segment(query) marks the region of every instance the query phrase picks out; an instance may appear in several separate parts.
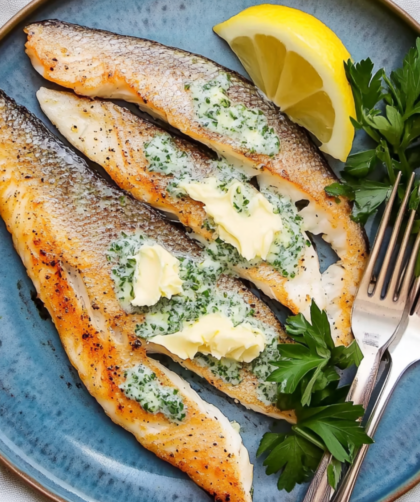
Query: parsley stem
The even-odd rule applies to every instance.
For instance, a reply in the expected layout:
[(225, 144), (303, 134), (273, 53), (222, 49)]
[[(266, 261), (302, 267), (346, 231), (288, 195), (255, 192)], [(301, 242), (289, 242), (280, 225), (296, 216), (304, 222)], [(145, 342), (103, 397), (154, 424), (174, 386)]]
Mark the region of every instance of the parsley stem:
[(400, 147), (397, 151), (401, 164), (402, 172), (404, 176), (408, 178), (411, 175), (412, 171), (405, 154), (405, 149), (404, 149)]
[(416, 260), (414, 273), (415, 277), (419, 277), (420, 275), (420, 253), (419, 253)]
[(385, 140), (381, 140), (381, 145), (383, 149), (385, 157), (385, 163), (387, 168), (388, 176), (390, 180), (391, 184), (393, 184), (394, 183), (396, 178), (392, 163), (392, 161), (389, 149), (387, 144)]
[(368, 124), (370, 123), (366, 123), (363, 127), (364, 130), (375, 142), (380, 143), (381, 139), (381, 135), (372, 127)]
[(302, 437), (324, 451), (326, 451), (326, 448), (324, 444), (320, 441), (312, 434), (299, 427), (299, 425), (294, 425), (293, 427), (292, 425), (292, 430), (298, 435)]
[(383, 78), (395, 100), (397, 103), (399, 110), (402, 116), (404, 114), (404, 110), (399, 96), (394, 86), (384, 71), (383, 76)]

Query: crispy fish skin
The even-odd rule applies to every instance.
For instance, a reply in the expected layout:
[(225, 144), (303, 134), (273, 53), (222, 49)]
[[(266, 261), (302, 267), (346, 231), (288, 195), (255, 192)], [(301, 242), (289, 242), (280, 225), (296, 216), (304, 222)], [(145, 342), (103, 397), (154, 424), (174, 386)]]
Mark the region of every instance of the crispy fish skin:
[[(85, 163), (50, 134), (40, 121), (0, 91), (0, 213), (13, 237), (15, 247), (21, 257), (41, 299), (49, 310), (69, 358), (89, 391), (98, 401), (112, 420), (134, 434), (139, 442), (158, 456), (184, 471), (201, 487), (221, 501), (251, 502), (252, 466), (239, 435), (218, 409), (204, 401), (178, 376), (147, 356), (146, 351), (133, 334), (134, 316), (127, 315), (122, 311), (114, 294), (110, 271), (104, 254), (109, 244), (123, 230), (129, 233), (138, 227), (153, 235), (159, 235), (171, 249), (195, 252), (196, 246), (187, 244), (179, 233), (143, 204), (130, 200), (122, 207), (118, 202), (121, 192), (109, 186), (89, 171)], [(160, 413), (154, 414), (145, 411), (137, 402), (126, 397), (119, 387), (124, 380), (124, 370), (141, 363), (152, 370), (163, 385), (179, 390), (187, 408), (186, 417), (178, 426)]]
[[(133, 232), (137, 228), (142, 228), (146, 234), (160, 242), (169, 250), (185, 254), (189, 254), (193, 257), (204, 257), (199, 246), (189, 239), (183, 231), (165, 221), (153, 210), (142, 204), (137, 204), (130, 199), (126, 199), (130, 206), (121, 208), (123, 221), (116, 219), (114, 223), (103, 208), (104, 214), (100, 215), (101, 206), (106, 202), (99, 201), (96, 216), (103, 218), (107, 236), (103, 236), (100, 243), (102, 251), (101, 260), (105, 261), (105, 253), (108, 249), (111, 242), (116, 240), (122, 231)], [(170, 353), (162, 346), (149, 342), (145, 346), (148, 353), (163, 353), (168, 355), (175, 361), (204, 378), (212, 385), (225, 394), (238, 401), (247, 408), (272, 417), (286, 420), (292, 423), (296, 422), (295, 413), (291, 410), (280, 410), (272, 404), (261, 401), (257, 393), (258, 380), (256, 376), (245, 368), (241, 369), (242, 382), (236, 385), (226, 382), (211, 371), (209, 367), (202, 366), (193, 360), (182, 360)], [(218, 287), (227, 291), (243, 297), (246, 302), (255, 306), (255, 317), (277, 331), (280, 340), (287, 343), (289, 340), (281, 325), (268, 307), (256, 297), (239, 281), (227, 276), (222, 276), (219, 280)], [(108, 313), (112, 313), (121, 325), (131, 333), (135, 333), (135, 327), (143, 322), (144, 318), (141, 314), (126, 314), (114, 296), (113, 289), (113, 284), (109, 276), (108, 281), (108, 288), (112, 293), (112, 298), (106, 297), (113, 305), (103, 305)], [(128, 223), (126, 214), (130, 207), (136, 208), (133, 214), (145, 214), (142, 218), (136, 216), (133, 221), (139, 220), (137, 224)], [(91, 284), (93, 294), (104, 302), (103, 292), (96, 292), (97, 285), (92, 279)], [(111, 188), (107, 187), (113, 195), (115, 205), (120, 205), (121, 191), (112, 192)], [(109, 263), (105, 263), (104, 268), (109, 275)], [(88, 234), (83, 234), (87, 242), (92, 238)], [(98, 229), (92, 228), (92, 232), (101, 234)], [(85, 232), (87, 228), (81, 226), (79, 230)], [(78, 207), (75, 211), (82, 210)]]
[[(195, 234), (211, 242), (214, 238), (213, 234), (203, 225), (207, 217), (202, 203), (194, 200), (187, 196), (181, 198), (170, 195), (166, 189), (173, 178), (148, 170), (149, 161), (145, 158), (145, 145), (157, 135), (164, 133), (162, 129), (136, 116), (126, 109), (118, 106), (109, 101), (91, 100), (68, 93), (42, 88), (36, 93), (42, 109), (67, 140), (89, 158), (103, 167), (117, 184), (136, 198), (177, 217), (182, 224), (192, 229)], [(294, 296), (286, 290), (287, 279), (266, 262), (262, 262), (256, 267), (235, 267), (239, 275), (255, 283), (268, 285), (275, 298), (297, 314), (305, 304), (306, 298), (300, 301), (299, 293)], [(312, 246), (305, 249), (305, 254), (300, 261), (297, 275), (304, 272), (306, 281), (305, 296), (310, 289), (313, 280), (312, 295), (323, 301), (318, 258)], [(189, 142), (172, 136), (177, 148), (186, 153), (194, 164), (195, 172), (199, 179), (210, 175), (211, 169), (208, 155)], [(316, 298), (318, 305), (322, 306), (321, 302)]]
[[(54, 20), (28, 25), (24, 30), (28, 35), (26, 51), (37, 71), (46, 78), (85, 96), (124, 99), (138, 104), (141, 109), (166, 121), (186, 134), (228, 158), (255, 169), (259, 185), (271, 185), (294, 201), (306, 200), (310, 203), (299, 213), (304, 219), (305, 230), (316, 234), (321, 233), (337, 253), (341, 260), (330, 267), (323, 278), (328, 298), (326, 309), (333, 322), (333, 333), (337, 343), (348, 344), (352, 339), (350, 322), (351, 306), (364, 269), (367, 256), (367, 244), (362, 228), (350, 219), (351, 206), (345, 198), (339, 204), (325, 194), (324, 187), (336, 180), (326, 162), (301, 128), (293, 123), (272, 104), (265, 100), (251, 83), (239, 75), (203, 57), (151, 41), (78, 26)], [(247, 107), (261, 110), (280, 140), (280, 152), (273, 157), (244, 150), (239, 141), (209, 130), (201, 126), (195, 113), (191, 96), (185, 88), (185, 83), (208, 82), (221, 73), (229, 73), (231, 83), (227, 96), (233, 104), (243, 103)], [(266, 282), (257, 285), (274, 298), (275, 293)]]
[[(112, 266), (105, 257), (111, 243), (117, 240), (123, 232), (131, 234), (140, 229), (146, 235), (172, 252), (190, 256), (199, 259), (205, 259), (202, 249), (186, 235), (184, 231), (166, 221), (153, 209), (128, 197), (121, 203), (121, 191), (110, 186), (93, 176), (81, 159), (61, 145), (57, 139), (48, 137), (45, 142), (51, 141), (54, 148), (67, 158), (70, 154), (75, 168), (70, 164), (59, 170), (60, 166), (44, 167), (49, 170), (46, 176), (38, 176), (43, 182), (37, 189), (43, 188), (42, 198), (46, 200), (42, 215), (49, 220), (47, 224), (62, 238), (56, 245), (64, 246), (63, 242), (70, 247), (65, 249), (66, 260), (73, 269), (81, 270), (95, 266), (99, 270), (81, 278), (87, 290), (87, 301), (93, 305), (94, 318), (109, 318), (111, 329), (131, 343), (134, 338), (135, 328), (144, 321), (144, 315), (135, 313), (126, 314), (115, 295), (111, 271)], [(225, 382), (221, 377), (215, 375), (208, 367), (202, 366), (194, 360), (181, 360), (174, 355), (169, 353), (160, 345), (143, 342), (146, 352), (163, 352), (190, 370), (198, 374), (222, 392), (235, 399), (249, 409), (294, 423), (296, 419), (294, 412), (289, 410), (280, 410), (275, 406), (261, 401), (257, 393), (258, 378), (246, 368), (241, 369), (242, 382), (237, 385)], [(253, 305), (255, 317), (268, 325), (278, 333), (279, 339), (285, 342), (289, 341), (282, 327), (270, 309), (247, 289), (242, 282), (228, 276), (221, 276), (217, 284), (220, 289), (240, 296), (248, 303)], [(49, 179), (55, 190), (61, 189), (62, 204), (54, 206), (54, 211), (50, 207), (56, 199), (45, 187)], [(75, 252), (76, 242), (80, 247), (80, 253)], [(44, 166), (34, 166), (41, 172)], [(32, 121), (37, 121), (34, 117), (28, 115)], [(67, 172), (75, 176), (75, 181)], [(6, 190), (3, 182), (2, 190)]]

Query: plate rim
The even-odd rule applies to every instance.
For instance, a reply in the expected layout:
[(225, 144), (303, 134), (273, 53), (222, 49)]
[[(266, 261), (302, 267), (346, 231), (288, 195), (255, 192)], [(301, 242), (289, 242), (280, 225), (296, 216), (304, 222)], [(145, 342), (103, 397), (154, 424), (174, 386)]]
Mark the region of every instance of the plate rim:
[[(22, 479), (39, 493), (54, 502), (69, 502), (69, 501), (54, 493), (40, 483), (34, 478), (20, 469), (9, 460), (0, 452), (0, 463), (8, 470)], [(19, 24), (39, 7), (50, 0), (31, 0), (28, 4), (21, 9), (0, 28), (0, 41), (4, 38)], [(416, 21), (412, 16), (391, 0), (373, 0), (382, 4), (399, 17), (409, 26), (420, 35), (420, 22)], [(406, 485), (402, 486), (399, 490), (393, 493), (387, 498), (382, 499), (380, 502), (393, 502), (420, 483), (420, 471), (415, 477), (408, 481)]]
[(31, 476), (20, 469), (16, 466), (9, 460), (0, 453), (0, 464), (7, 469), (6, 470), (11, 472), (24, 481), (28, 485), (35, 490), (40, 494), (54, 502), (69, 502), (68, 500), (63, 498), (56, 494), (55, 494), (36, 480)]

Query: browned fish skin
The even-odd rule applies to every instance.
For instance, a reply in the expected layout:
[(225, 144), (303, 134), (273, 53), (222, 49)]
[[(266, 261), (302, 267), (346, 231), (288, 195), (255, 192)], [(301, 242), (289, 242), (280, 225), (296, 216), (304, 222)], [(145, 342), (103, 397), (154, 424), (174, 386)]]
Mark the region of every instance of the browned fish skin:
[[(109, 274), (110, 266), (104, 257), (111, 243), (117, 239), (123, 230), (129, 234), (134, 232), (136, 228), (142, 229), (146, 235), (160, 243), (167, 249), (176, 253), (186, 254), (204, 259), (201, 249), (180, 229), (166, 222), (153, 210), (128, 198), (127, 204), (121, 205), (121, 192), (105, 185), (103, 181), (98, 180), (90, 175), (90, 183), (100, 188), (88, 188), (87, 172), (78, 175), (78, 183), (63, 187), (66, 191), (67, 200), (63, 200), (64, 216), (67, 224), (76, 217), (67, 211), (72, 201), (77, 204), (73, 209), (74, 213), (79, 214), (83, 207), (89, 217), (89, 223), (77, 225), (77, 231), (81, 233), (88, 249), (94, 246), (99, 254), (94, 258), (103, 262), (102, 270)], [(200, 365), (194, 360), (182, 360), (164, 350), (161, 346), (148, 342), (145, 349), (149, 352), (164, 352), (182, 365), (201, 376), (218, 389), (233, 398), (248, 408), (276, 418), (283, 418), (291, 422), (296, 420), (294, 413), (287, 410), (282, 411), (272, 404), (267, 404), (258, 397), (257, 387), (259, 382), (256, 376), (244, 367), (241, 371), (242, 383), (235, 385), (225, 382), (221, 377), (217, 376), (207, 367)], [(222, 276), (219, 280), (218, 287), (242, 296), (246, 302), (255, 306), (255, 317), (274, 328), (281, 340), (287, 338), (280, 324), (267, 306), (257, 298), (239, 281), (227, 276)], [(105, 308), (109, 315), (115, 316), (117, 324), (125, 327), (130, 334), (134, 333), (136, 325), (143, 323), (143, 316), (139, 314), (125, 314), (114, 295), (111, 281), (110, 292), (105, 298), (96, 279), (87, 277), (89, 283), (88, 291), (95, 304), (100, 297), (103, 304), (106, 299)], [(51, 175), (55, 181), (59, 171), (55, 168)], [(68, 181), (67, 175), (63, 172), (62, 179)], [(77, 195), (67, 190), (80, 190)], [(93, 236), (97, 236), (97, 242), (93, 243)], [(98, 227), (94, 225), (96, 217), (98, 221)], [(92, 196), (97, 191), (97, 199)], [(107, 274), (107, 284), (111, 280)], [(71, 237), (74, 242), (76, 237)]]
[[(48, 116), (48, 99), (52, 101), (57, 97), (59, 103), (69, 103), (79, 113), (73, 120), (67, 110), (63, 110), (61, 115), (68, 117), (64, 124), (58, 124), (50, 117), (52, 121), (66, 138), (87, 157), (101, 165), (118, 185), (129, 192), (136, 198), (175, 216), (187, 227), (191, 228), (195, 234), (209, 241), (214, 240), (214, 234), (203, 225), (207, 217), (203, 204), (187, 196), (180, 198), (168, 193), (167, 188), (172, 179), (170, 176), (148, 170), (149, 161), (145, 158), (145, 145), (158, 134), (162, 134), (162, 129), (134, 115), (129, 111), (108, 101), (84, 99), (69, 93), (40, 89), (38, 96), (47, 100), (44, 104), (41, 98), (41, 107)], [(297, 314), (300, 310), (290, 297), (285, 288), (287, 280), (267, 262), (261, 262), (258, 266), (242, 268), (238, 265), (235, 269), (239, 274), (255, 283), (262, 282), (268, 283), (277, 300)], [(204, 178), (211, 175), (210, 157), (188, 141), (172, 136), (176, 147), (187, 154), (194, 165), (196, 178)], [(305, 271), (309, 264), (301, 258), (298, 269)], [(83, 123), (77, 128), (74, 124), (78, 118)], [(312, 254), (318, 263), (315, 251), (312, 247)]]
[[(13, 237), (13, 241), (42, 300), (51, 314), (67, 353), (89, 391), (99, 402), (113, 421), (131, 431), (144, 446), (185, 472), (198, 484), (221, 501), (251, 502), (241, 470), (247, 452), (234, 447), (221, 421), (226, 419), (220, 414), (217, 420), (213, 416), (221, 412), (188, 393), (182, 385), (178, 385), (173, 374), (147, 356), (144, 346), (138, 348), (138, 340), (134, 335), (134, 326), (143, 320), (141, 315), (128, 315), (122, 310), (114, 293), (110, 270), (105, 254), (110, 245), (123, 231), (130, 233), (139, 229), (172, 251), (198, 256), (201, 251), (194, 243), (187, 240), (183, 232), (164, 221), (153, 210), (127, 197), (124, 206), (120, 202), (121, 192), (100, 179), (89, 170), (84, 162), (52, 136), (40, 122), (26, 110), (0, 92), (0, 213)], [(179, 388), (187, 407), (187, 418), (179, 425), (174, 425), (162, 415), (148, 413), (121, 392), (119, 386), (123, 380), (123, 370), (141, 362), (155, 372), (164, 385)], [(277, 325), (271, 312), (236, 281), (226, 277), (220, 286), (242, 294), (255, 304), (260, 317)], [(255, 404), (254, 382), (248, 374), (243, 383), (227, 392), (236, 397)], [(225, 391), (227, 387), (212, 376), (215, 385)], [(284, 417), (294, 421), (291, 414)], [(187, 366), (195, 366), (192, 360)]]
[[(251, 83), (239, 75), (205, 58), (147, 40), (119, 35), (57, 21), (30, 24), (25, 30), (28, 35), (26, 50), (36, 69), (46, 78), (86, 96), (115, 97), (138, 103), (141, 108), (165, 120), (185, 133), (231, 159), (235, 158), (248, 165), (262, 169), (259, 178), (293, 194), (295, 199), (306, 199), (311, 203), (301, 213), (313, 220), (315, 216), (323, 224), (317, 226), (328, 240), (339, 231), (342, 235), (333, 244), (341, 260), (334, 269), (336, 280), (330, 280), (331, 284), (339, 279), (341, 286), (337, 296), (331, 299), (327, 309), (334, 320), (333, 330), (338, 343), (347, 343), (352, 339), (350, 325), (351, 306), (365, 265), (367, 250), (363, 230), (350, 219), (351, 207), (344, 198), (339, 205), (325, 194), (324, 187), (335, 180), (326, 162), (303, 130), (294, 124), (273, 105), (265, 100)], [(228, 91), (229, 100), (234, 104), (241, 103), (250, 108), (260, 108), (280, 140), (280, 152), (272, 158), (265, 155), (244, 151), (238, 141), (203, 128), (197, 119), (189, 93), (184, 89), (187, 82), (208, 82), (222, 72), (230, 73), (231, 85)]]
[[(199, 246), (188, 238), (184, 231), (166, 221), (153, 209), (128, 197), (121, 203), (121, 191), (110, 186), (94, 175), (80, 158), (66, 148), (54, 137), (47, 137), (43, 141), (68, 156), (72, 163), (61, 166), (44, 163), (45, 176), (41, 177), (41, 184), (33, 189), (37, 191), (37, 198), (42, 197), (43, 202), (48, 209), (42, 211), (50, 226), (66, 244), (72, 244), (66, 251), (66, 261), (77, 270), (81, 270), (85, 267), (97, 266), (100, 270), (100, 274), (82, 276), (91, 302), (99, 307), (95, 310), (96, 315), (110, 316), (112, 329), (123, 331), (130, 337), (134, 334), (136, 325), (141, 324), (144, 318), (142, 314), (127, 314), (120, 305), (114, 293), (113, 284), (110, 273), (111, 265), (106, 259), (106, 253), (110, 246), (122, 233), (132, 234), (137, 228), (170, 251), (198, 258), (204, 258), (203, 252)], [(242, 383), (234, 385), (225, 382), (211, 372), (209, 368), (201, 366), (193, 360), (181, 361), (171, 354), (171, 357), (204, 378), (221, 391), (240, 402), (246, 407), (277, 418), (283, 418), (294, 423), (296, 419), (293, 412), (280, 410), (273, 405), (267, 405), (258, 399), (256, 389), (258, 382), (255, 376), (245, 368), (241, 370)], [(277, 331), (280, 339), (288, 340), (280, 324), (268, 307), (251, 293), (241, 282), (228, 276), (220, 276), (218, 287), (243, 297), (246, 302), (254, 305), (255, 317), (267, 324)], [(145, 349), (149, 352), (161, 352), (160, 347), (148, 342)], [(32, 121), (37, 121), (36, 126), (41, 127), (39, 121), (28, 114)], [(27, 180), (33, 179), (36, 174), (39, 182), (39, 173), (34, 173)], [(75, 253), (76, 244), (80, 245), (80, 253)], [(35, 164), (34, 169), (39, 171), (41, 167)], [(5, 182), (1, 188), (7, 192)], [(43, 156), (49, 155), (47, 151), (42, 151)], [(25, 178), (22, 183), (29, 183)], [(53, 151), (50, 155), (55, 159)], [(52, 204), (60, 199), (60, 203)], [(28, 224), (34, 223), (33, 218)]]

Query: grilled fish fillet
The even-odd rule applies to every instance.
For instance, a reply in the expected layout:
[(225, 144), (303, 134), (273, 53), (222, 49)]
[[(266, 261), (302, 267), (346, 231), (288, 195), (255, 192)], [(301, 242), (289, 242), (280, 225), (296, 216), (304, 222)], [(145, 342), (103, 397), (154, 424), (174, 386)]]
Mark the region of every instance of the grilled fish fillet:
[[(129, 235), (140, 229), (149, 238), (162, 245), (170, 251), (202, 261), (207, 258), (202, 249), (179, 228), (167, 222), (154, 210), (143, 204), (126, 197), (121, 197), (121, 192), (94, 178), (82, 161), (63, 147), (58, 140), (46, 137), (45, 144), (52, 141), (53, 146), (60, 154), (69, 156), (69, 165), (45, 166), (36, 164), (32, 169), (38, 169), (38, 185), (33, 190), (44, 190), (45, 206), (41, 212), (43, 220), (48, 213), (47, 223), (53, 236), (55, 232), (62, 240), (56, 238), (57, 254), (66, 252), (65, 261), (74, 269), (92, 268), (91, 275), (80, 277), (77, 284), (85, 284), (88, 296), (85, 300), (93, 305), (92, 315), (99, 320), (105, 318), (116, 335), (132, 342), (136, 327), (145, 322), (145, 315), (136, 311), (126, 312), (114, 292), (115, 285), (111, 277), (112, 264), (107, 259), (107, 252), (112, 244), (123, 232)], [(249, 409), (294, 423), (296, 419), (294, 411), (280, 410), (271, 402), (261, 398), (259, 386), (272, 385), (264, 383), (265, 378), (257, 377), (250, 365), (239, 363), (240, 383), (229, 383), (201, 361), (187, 359), (183, 360), (170, 353), (161, 345), (149, 342), (142, 344), (149, 353), (164, 353), (190, 370), (198, 374), (222, 392), (235, 399)], [(239, 281), (230, 276), (221, 275), (217, 283), (217, 289), (231, 297), (236, 296), (253, 309), (253, 317), (275, 336), (274, 341), (290, 342), (282, 327), (270, 309)], [(54, 213), (50, 207), (56, 199), (53, 190), (62, 190), (63, 204)], [(3, 194), (9, 195), (15, 186), (5, 174), (2, 185)], [(66, 174), (65, 168), (70, 172), (80, 166), (76, 185)], [(41, 130), (41, 126), (34, 117), (25, 112), (29, 123)], [(10, 154), (3, 153), (4, 158), (10, 161)], [(47, 176), (42, 176), (42, 171), (48, 168)], [(36, 224), (32, 216), (28, 224)], [(1, 129), (0, 134), (6, 135), (6, 129)], [(22, 159), (22, 154), (17, 154), (16, 160)], [(57, 179), (61, 168), (61, 180)], [(63, 200), (66, 192), (69, 200)], [(32, 175), (28, 174), (26, 179), (30, 180)], [(76, 241), (80, 247), (76, 252)], [(18, 166), (10, 166), (10, 171)], [(60, 159), (57, 152), (57, 164)], [(71, 232), (77, 232), (73, 238)], [(50, 187), (45, 181), (50, 180)]]
[[(230, 161), (254, 171), (260, 187), (270, 186), (296, 203), (303, 200), (310, 202), (300, 213), (304, 220), (304, 230), (322, 235), (341, 259), (323, 274), (322, 282), (327, 297), (326, 308), (331, 321), (336, 342), (347, 344), (351, 341), (350, 316), (352, 303), (364, 268), (367, 255), (366, 241), (362, 228), (350, 219), (351, 207), (347, 200), (341, 199), (339, 204), (325, 194), (324, 187), (336, 180), (326, 162), (301, 128), (294, 124), (273, 105), (266, 100), (250, 82), (239, 75), (203, 57), (151, 41), (78, 26), (54, 20), (30, 24), (24, 29), (28, 36), (26, 51), (35, 69), (46, 78), (85, 96), (123, 99), (137, 104), (143, 110), (169, 123), (194, 139), (205, 144)], [(259, 111), (279, 139), (281, 148), (274, 155), (261, 154), (243, 146), (240, 139), (204, 127), (198, 118), (190, 90), (191, 85), (204, 85), (221, 77), (226, 74), (230, 83), (226, 95), (230, 103)], [(261, 279), (249, 278), (270, 297), (277, 298), (276, 286), (266, 276)], [(289, 282), (285, 282), (285, 290), (289, 288)], [(309, 293), (305, 302), (311, 301)]]
[[(218, 409), (202, 400), (181, 378), (148, 356), (144, 346), (133, 333), (134, 322), (141, 322), (141, 315), (128, 315), (122, 310), (114, 293), (109, 264), (105, 255), (109, 244), (122, 232), (129, 233), (139, 229), (171, 250), (196, 255), (201, 251), (183, 233), (160, 218), (155, 211), (129, 198), (121, 205), (121, 192), (100, 179), (89, 170), (84, 162), (52, 136), (41, 122), (0, 91), (0, 214), (12, 235), (14, 244), (40, 297), (50, 312), (68, 356), (88, 390), (98, 401), (112, 420), (134, 434), (139, 442), (158, 456), (184, 471), (201, 487), (221, 501), (251, 502), (252, 467), (239, 435)], [(177, 392), (184, 405), (185, 416), (176, 424), (162, 412), (152, 413), (127, 396), (120, 387), (126, 382), (126, 372), (139, 366), (154, 374), (159, 388)], [(235, 281), (224, 284), (230, 290), (239, 286)], [(247, 381), (242, 388), (243, 392), (253, 393)], [(270, 315), (260, 304), (261, 315)]]
[[(160, 173), (148, 170), (149, 162), (145, 155), (145, 146), (164, 131), (160, 128), (136, 116), (127, 110), (108, 101), (93, 101), (68, 93), (42, 88), (36, 93), (42, 109), (67, 140), (92, 160), (104, 167), (113, 180), (122, 188), (130, 192), (134, 197), (175, 216), (186, 226), (192, 229), (195, 235), (211, 243), (214, 239), (213, 231), (204, 226), (207, 216), (202, 203), (185, 195), (181, 198), (168, 193), (168, 187), (173, 178)], [(322, 288), (318, 257), (312, 245), (305, 247), (303, 256), (300, 260), (295, 279), (287, 279), (267, 262), (261, 262), (254, 266), (238, 264), (234, 269), (240, 276), (275, 292), (275, 298), (296, 313), (307, 309), (307, 296), (315, 299), (321, 308), (325, 308), (325, 299)], [(211, 174), (212, 161), (206, 153), (188, 142), (173, 136), (172, 138), (177, 148), (192, 160), (197, 178), (204, 178)]]

